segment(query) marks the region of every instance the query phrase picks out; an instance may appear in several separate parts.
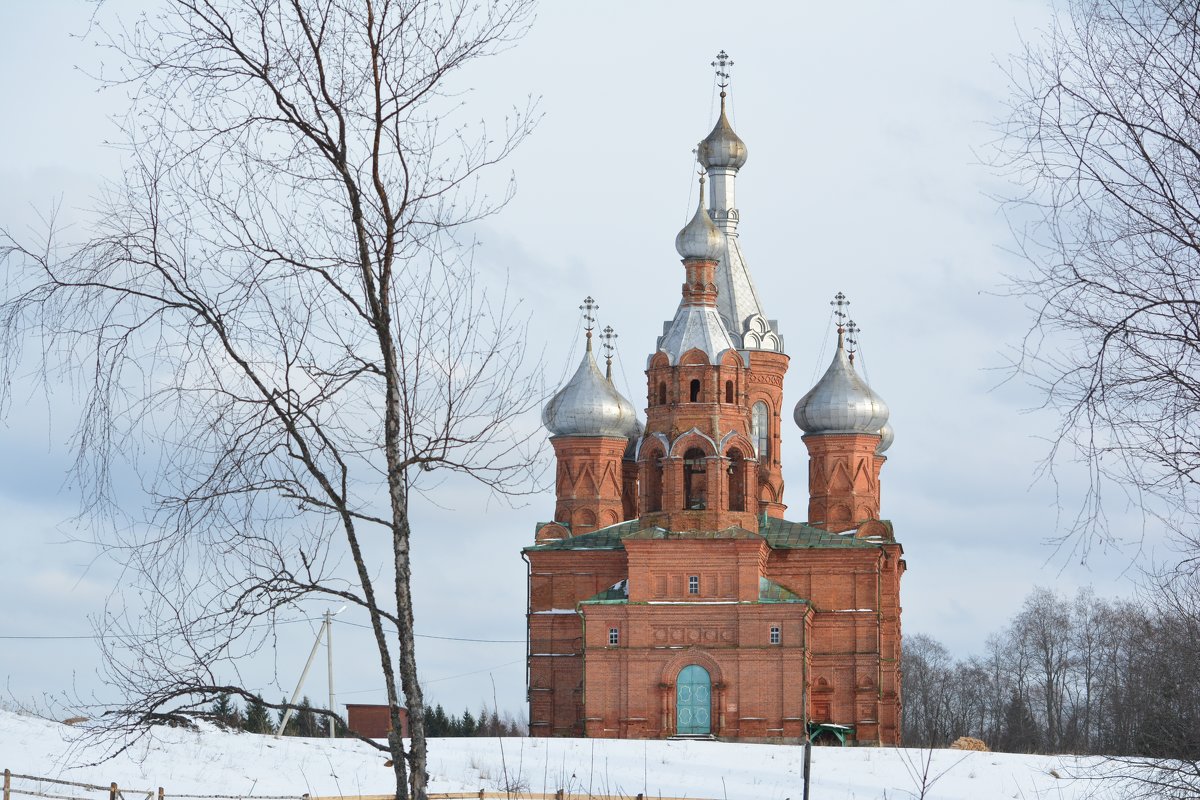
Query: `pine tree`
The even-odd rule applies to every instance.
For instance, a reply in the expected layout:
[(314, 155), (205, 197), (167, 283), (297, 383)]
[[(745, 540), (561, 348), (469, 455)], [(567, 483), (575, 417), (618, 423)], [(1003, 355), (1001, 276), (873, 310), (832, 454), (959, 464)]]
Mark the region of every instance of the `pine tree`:
[(248, 732), (258, 734), (265, 734), (273, 731), (269, 713), (261, 697), (257, 696), (247, 704), (246, 717), (243, 728)]
[(211, 708), (211, 713), (215, 722), (221, 725), (229, 727), (240, 727), (241, 723), (241, 714), (235, 702), (227, 695), (220, 695)]
[(296, 712), (297, 726), (297, 735), (303, 737), (316, 737), (321, 735), (321, 730), (316, 716), (313, 712), (310, 699), (306, 695), (301, 701), (299, 710)]
[[(298, 735), (298, 720), (294, 711), (282, 735), (293, 736)], [(285, 708), (280, 708), (277, 713), (277, 718), (276, 725), (282, 722), (287, 712)], [(286, 705), (287, 701), (285, 698), (280, 698), (280, 706)]]
[(1005, 709), (1003, 726), (998, 749), (1005, 752), (1022, 753), (1032, 753), (1038, 751), (1040, 744), (1040, 736), (1037, 722), (1024, 699), (1020, 694), (1014, 691)]
[(446, 714), (441, 704), (438, 704), (434, 709), (431, 716), (432, 723), (438, 733), (429, 735), (434, 736), (444, 737), (452, 735), (452, 721)]
[(467, 737), (474, 736), (477, 730), (477, 724), (469, 709), (464, 709), (459, 726), (459, 736)]

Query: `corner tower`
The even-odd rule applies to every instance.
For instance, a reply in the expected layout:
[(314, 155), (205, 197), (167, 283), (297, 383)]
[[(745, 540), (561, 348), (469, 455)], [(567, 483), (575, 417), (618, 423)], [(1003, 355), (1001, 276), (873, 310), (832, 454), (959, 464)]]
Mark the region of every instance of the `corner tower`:
[[(539, 534), (539, 540), (579, 535), (627, 519), (629, 487), (624, 462), (633, 437), (640, 435), (641, 427), (632, 404), (617, 391), (611, 380), (611, 364), (608, 377), (601, 374), (594, 358), (592, 344), (596, 305), (590, 295), (580, 307), (584, 313), (586, 342), (584, 355), (575, 373), (543, 408), (543, 423), (550, 432), (556, 459), (556, 503), (553, 529)], [(605, 333), (611, 337), (611, 327)]]
[(783, 381), (789, 362), (777, 321), (768, 319), (759, 299), (740, 246), (738, 228), (741, 215), (736, 205), (736, 177), (748, 159), (748, 149), (729, 123), (726, 107), (732, 61), (723, 49), (713, 62), (720, 91), (720, 113), (713, 130), (698, 144), (697, 157), (707, 174), (711, 188), (708, 210), (709, 217), (724, 235), (715, 276), (718, 312), (733, 344), (742, 354), (747, 367), (744, 389), (747, 405), (751, 410), (751, 437), (755, 445), (758, 485), (756, 492), (761, 510), (772, 517), (782, 518), (786, 508), (783, 497), (784, 485), (780, 447), (783, 398)]
[[(803, 439), (809, 451), (809, 523), (835, 533), (855, 528), (862, 522), (880, 518), (880, 471), (885, 458), (882, 453), (891, 445), (894, 436), (888, 423), (889, 411), (887, 404), (858, 375), (854, 367), (857, 327), (844, 310), (849, 302), (840, 291), (832, 302), (837, 326), (837, 343), (833, 360), (820, 380), (794, 407), (795, 423), (806, 433)], [(847, 349), (847, 332), (850, 336)]]

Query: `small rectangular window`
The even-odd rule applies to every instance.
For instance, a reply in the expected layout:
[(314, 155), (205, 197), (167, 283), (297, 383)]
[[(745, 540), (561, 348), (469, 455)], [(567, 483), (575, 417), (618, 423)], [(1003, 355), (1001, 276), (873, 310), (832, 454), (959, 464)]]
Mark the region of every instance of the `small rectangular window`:
[(770, 627), (770, 644), (776, 645), (781, 643), (781, 630), (779, 626), (775, 625)]
[(694, 575), (688, 577), (688, 594), (699, 594), (699, 576)]
[(609, 629), (609, 646), (615, 646), (619, 644), (619, 628), (613, 627)]

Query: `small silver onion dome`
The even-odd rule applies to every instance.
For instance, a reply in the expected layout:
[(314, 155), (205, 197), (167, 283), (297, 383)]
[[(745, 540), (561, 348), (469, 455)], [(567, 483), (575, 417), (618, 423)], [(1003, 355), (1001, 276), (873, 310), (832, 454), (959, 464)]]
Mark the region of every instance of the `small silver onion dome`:
[(739, 169), (746, 163), (748, 151), (746, 146), (733, 130), (726, 115), (725, 106), (726, 93), (722, 90), (720, 116), (714, 128), (706, 138), (698, 144), (698, 157), (704, 168), (725, 167)]
[(705, 207), (704, 177), (701, 176), (698, 208), (694, 216), (678, 234), (675, 241), (676, 250), (683, 259), (699, 259), (717, 261), (723, 255), (725, 247), (725, 236), (712, 221)]
[(807, 434), (846, 433), (861, 433), (878, 434), (887, 421), (889, 414), (888, 406), (856, 373), (843, 346), (842, 334), (839, 332), (837, 349), (832, 362), (826, 372), (818, 382), (797, 404), (794, 411), (794, 421)]
[(554, 435), (587, 436), (627, 438), (637, 421), (636, 414), (631, 403), (621, 395), (599, 370), (592, 353), (590, 331), (586, 351), (576, 373), (551, 399), (543, 409), (542, 422)]
[(894, 441), (895, 436), (894, 431), (889, 421), (880, 428), (879, 432), (881, 440), (875, 451), (877, 455), (881, 455), (890, 448)]

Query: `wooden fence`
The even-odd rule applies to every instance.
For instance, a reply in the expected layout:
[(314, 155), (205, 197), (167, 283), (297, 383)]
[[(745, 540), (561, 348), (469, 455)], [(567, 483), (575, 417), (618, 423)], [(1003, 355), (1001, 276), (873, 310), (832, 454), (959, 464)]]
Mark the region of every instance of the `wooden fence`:
[[(107, 793), (109, 800), (394, 800), (395, 794), (311, 796), (307, 794), (291, 795), (207, 795), (167, 793), (162, 786), (152, 790), (121, 787), (115, 782), (106, 785), (90, 784), (15, 773), (6, 768), (3, 773), (3, 794), (1, 800), (12, 800), (16, 796), (44, 798), (51, 800), (96, 800), (96, 793)], [(703, 798), (680, 798), (657, 795), (603, 795), (559, 790), (554, 793), (487, 791), (481, 789), (475, 792), (427, 793), (428, 800), (636, 800), (706, 800)], [(14, 780), (36, 784), (38, 788), (13, 787)], [(42, 785), (64, 788), (49, 792), (40, 789)], [(85, 790), (82, 794), (78, 792), (67, 794), (72, 789)]]

